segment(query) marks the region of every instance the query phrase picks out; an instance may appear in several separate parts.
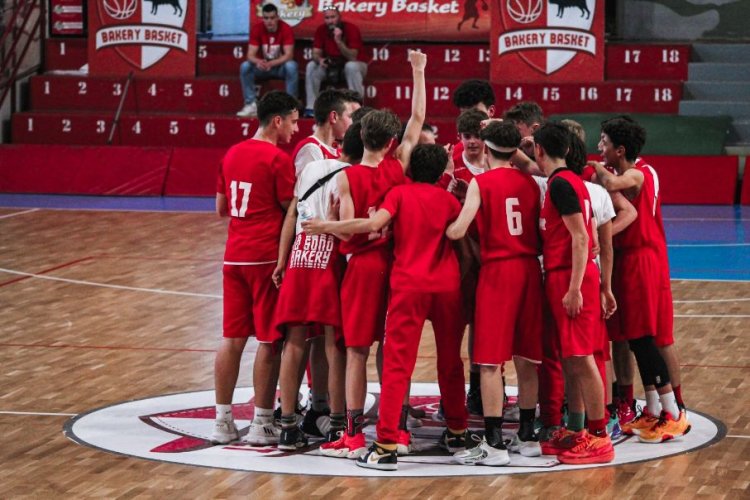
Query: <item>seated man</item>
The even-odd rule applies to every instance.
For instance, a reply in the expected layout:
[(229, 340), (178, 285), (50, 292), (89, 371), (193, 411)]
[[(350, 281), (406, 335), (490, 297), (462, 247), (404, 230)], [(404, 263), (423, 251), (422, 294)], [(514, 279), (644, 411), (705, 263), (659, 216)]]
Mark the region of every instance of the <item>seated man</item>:
[(367, 72), (367, 60), (360, 31), (354, 24), (341, 20), (341, 16), (337, 8), (331, 3), (326, 3), (321, 7), (324, 17), (324, 24), (317, 28), (314, 38), (312, 56), (312, 60), (307, 64), (305, 85), (306, 95), (305, 117), (312, 117), (314, 102), (320, 92), (321, 85), (324, 80), (328, 80), (335, 85), (343, 70), (348, 88), (364, 97), (364, 87), (363, 82)]
[(240, 76), (244, 100), (244, 106), (236, 115), (242, 117), (255, 117), (257, 113), (255, 80), (284, 79), (286, 84), (286, 92), (296, 98), (298, 94), (298, 63), (293, 59), (294, 51), (294, 37), (291, 27), (285, 22), (280, 20), (277, 7), (272, 4), (265, 4), (262, 9), (262, 15), (263, 21), (252, 26), (247, 54), (247, 60), (240, 65)]

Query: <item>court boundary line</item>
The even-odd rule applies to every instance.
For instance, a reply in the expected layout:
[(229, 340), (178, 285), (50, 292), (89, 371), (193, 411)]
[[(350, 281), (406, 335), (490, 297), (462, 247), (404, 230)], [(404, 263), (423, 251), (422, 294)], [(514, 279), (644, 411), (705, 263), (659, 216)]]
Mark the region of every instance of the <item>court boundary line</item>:
[(4, 219), (11, 218), (17, 216), (35, 212), (42, 210), (39, 208), (31, 208), (33, 209), (24, 210), (20, 212), (16, 212), (8, 214), (0, 215), (0, 219)]
[[(56, 277), (50, 277), (40, 276), (46, 273), (61, 269), (67, 267), (69, 267), (82, 262), (93, 260), (93, 256), (88, 256), (83, 258), (61, 264), (57, 266), (40, 271), (37, 273), (22, 273), (18, 272), (18, 274), (28, 274), (21, 277), (0, 283), (0, 288), (5, 286), (26, 280), (34, 277), (43, 279), (47, 278), (50, 279)], [(17, 274), (12, 272), (8, 274)]]
[(40, 412), (28, 412), (18, 411), (0, 410), (0, 415), (8, 415), (31, 416), (61, 416), (74, 417), (78, 415), (77, 413), (62, 413)]

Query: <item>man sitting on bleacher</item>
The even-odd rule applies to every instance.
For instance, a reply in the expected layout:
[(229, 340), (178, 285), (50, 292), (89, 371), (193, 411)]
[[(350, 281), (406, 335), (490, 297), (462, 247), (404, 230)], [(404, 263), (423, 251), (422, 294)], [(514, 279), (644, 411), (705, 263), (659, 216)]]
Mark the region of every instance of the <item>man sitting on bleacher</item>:
[(332, 3), (325, 3), (321, 8), (324, 18), (324, 23), (316, 29), (313, 43), (312, 60), (306, 65), (306, 79), (305, 83), (306, 95), (305, 117), (313, 117), (313, 109), (315, 101), (320, 92), (321, 85), (325, 81), (334, 86), (338, 85), (343, 76), (349, 89), (364, 97), (364, 86), (363, 82), (367, 72), (367, 60), (360, 30), (354, 24), (342, 20), (337, 7)]
[(247, 60), (241, 64), (240, 72), (244, 101), (244, 106), (236, 115), (242, 117), (255, 117), (257, 113), (255, 80), (284, 79), (286, 84), (286, 92), (296, 98), (298, 94), (298, 63), (293, 59), (294, 53), (294, 35), (290, 26), (279, 18), (277, 6), (269, 3), (262, 7), (262, 22), (252, 26), (247, 54)]

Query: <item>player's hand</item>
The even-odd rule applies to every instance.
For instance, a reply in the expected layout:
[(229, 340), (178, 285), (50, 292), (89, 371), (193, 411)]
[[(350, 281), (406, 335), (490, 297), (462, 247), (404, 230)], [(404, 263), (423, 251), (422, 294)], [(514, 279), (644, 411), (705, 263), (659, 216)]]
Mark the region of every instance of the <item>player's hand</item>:
[(498, 122), (502, 123), (504, 119), (500, 118), (488, 118), (490, 119), (482, 120), (480, 123), (480, 129), (483, 129), (491, 123), (494, 122)]
[(459, 201), (463, 204), (465, 200), (469, 184), (465, 180), (461, 179), (455, 179), (455, 183), (450, 191)]
[(530, 158), (534, 158), (534, 144), (535, 144), (533, 136), (527, 136), (522, 138), (519, 148)]
[(325, 230), (325, 222), (317, 218), (314, 218), (307, 221), (304, 221), (300, 224), (307, 235), (315, 235), (324, 234), (328, 231)]
[(269, 61), (264, 60), (260, 60), (260, 61), (257, 65), (258, 68), (263, 71), (268, 71), (272, 68), (271, 67), (268, 62)]
[(596, 245), (592, 245), (592, 255), (595, 257), (599, 256), (600, 254), (601, 249), (599, 243), (598, 245), (598, 241)]
[(324, 58), (320, 58), (320, 59), (318, 63), (322, 68), (326, 68), (327, 69), (329, 65), (328, 62), (329, 61), (328, 58)]
[(452, 176), (453, 176), (455, 168), (453, 160), (453, 144), (446, 144), (444, 148), (448, 156), (448, 161), (444, 172)]
[(582, 309), (583, 303), (583, 298), (580, 290), (568, 290), (564, 296), (562, 300), (563, 306), (565, 310), (569, 317), (574, 318), (579, 315)]
[(277, 263), (277, 265), (272, 274), (272, 280), (277, 289), (280, 288), (285, 272), (285, 264), (281, 263)]
[(610, 288), (607, 290), (601, 290), (601, 297), (602, 317), (605, 319), (609, 319), (614, 313), (617, 309), (617, 305), (616, 300)]
[(409, 50), (408, 58), (414, 70), (424, 70), (426, 65), (427, 59), (427, 55), (421, 52), (413, 50)]
[(343, 37), (343, 31), (341, 28), (338, 27), (334, 28), (333, 33), (334, 39), (337, 43), (342, 41)]

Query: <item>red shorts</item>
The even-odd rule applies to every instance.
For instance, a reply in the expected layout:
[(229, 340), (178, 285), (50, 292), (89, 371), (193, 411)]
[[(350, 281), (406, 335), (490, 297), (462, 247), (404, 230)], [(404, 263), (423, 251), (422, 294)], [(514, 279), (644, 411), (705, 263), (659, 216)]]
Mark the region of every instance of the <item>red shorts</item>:
[[(286, 325), (315, 324), (341, 327), (341, 314), (339, 292), (343, 268), (341, 263), (336, 237), (327, 234), (310, 236), (300, 232), (296, 237), (289, 259), (287, 269), (280, 290), (276, 312), (276, 325), (282, 334)], [(323, 328), (309, 328), (310, 337), (323, 333)]]
[(600, 282), (598, 268), (592, 261), (588, 261), (581, 288), (583, 299), (583, 306), (579, 315), (574, 318), (569, 317), (563, 306), (562, 301), (570, 286), (571, 269), (561, 269), (547, 272), (545, 278), (545, 287), (550, 309), (555, 320), (562, 358), (591, 355), (602, 350), (601, 329), (599, 319), (601, 315), (599, 286)]
[(646, 336), (654, 336), (657, 346), (666, 346), (674, 343), (673, 330), (673, 309), (671, 287), (668, 276), (664, 271), (664, 263), (655, 250), (648, 248), (616, 252), (613, 271), (612, 286), (618, 305), (618, 324), (610, 333), (612, 340), (623, 341), (632, 340)]
[(278, 291), (272, 281), (272, 274), (275, 267), (274, 263), (255, 265), (223, 265), (223, 336), (229, 338), (245, 338), (251, 336), (255, 336), (259, 342), (273, 342), (279, 338), (275, 325), (275, 309), (278, 296)]
[(602, 351), (604, 361), (611, 361), (610, 347), (610, 343), (609, 338), (607, 331), (607, 323), (600, 315), (599, 325), (600, 323), (601, 349), (601, 353)]
[(381, 341), (383, 337), (387, 304), (392, 255), (389, 248), (380, 247), (353, 255), (348, 262), (341, 288), (341, 311), (344, 339), (346, 347), (369, 347), (376, 341)]
[(531, 361), (540, 362), (542, 358), (542, 331), (543, 327), (542, 300), (543, 294), (541, 268), (537, 257), (494, 260), (483, 264), (480, 270), (477, 291), (477, 305), (475, 315), (475, 326), (473, 360), (475, 364), (496, 365), (511, 360), (513, 355), (522, 357)]

